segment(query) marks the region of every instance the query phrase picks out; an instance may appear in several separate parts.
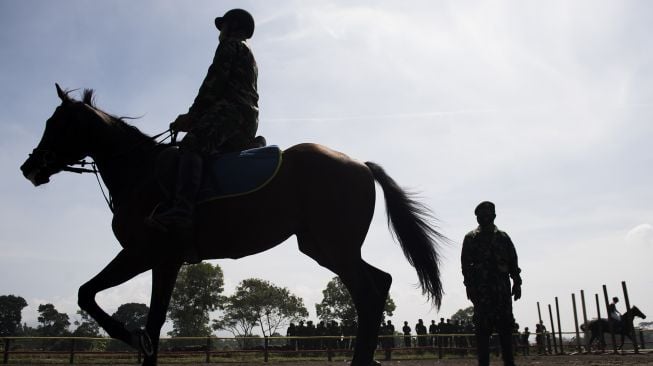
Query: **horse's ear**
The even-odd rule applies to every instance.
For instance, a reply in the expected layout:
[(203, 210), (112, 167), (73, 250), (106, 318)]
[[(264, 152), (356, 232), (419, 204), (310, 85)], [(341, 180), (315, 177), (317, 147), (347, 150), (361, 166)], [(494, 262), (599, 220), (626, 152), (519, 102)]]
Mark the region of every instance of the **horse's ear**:
[(55, 83), (56, 88), (58, 97), (65, 103), (70, 102), (70, 100), (66, 92), (62, 90), (58, 83)]

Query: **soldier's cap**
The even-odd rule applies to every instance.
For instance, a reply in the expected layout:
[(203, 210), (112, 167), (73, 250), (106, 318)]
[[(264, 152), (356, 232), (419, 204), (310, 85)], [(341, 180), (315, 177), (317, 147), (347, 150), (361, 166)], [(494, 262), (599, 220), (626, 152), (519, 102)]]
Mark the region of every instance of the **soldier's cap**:
[(476, 207), (474, 212), (476, 216), (478, 216), (480, 211), (483, 210), (490, 210), (494, 215), (495, 211), (495, 204), (489, 201), (484, 201), (479, 204)]
[(228, 11), (221, 17), (215, 18), (215, 25), (218, 30), (222, 30), (222, 27), (226, 22), (235, 26), (233, 30), (240, 30), (244, 32), (246, 38), (251, 38), (253, 34), (255, 26), (254, 20), (251, 14), (245, 10), (237, 8)]

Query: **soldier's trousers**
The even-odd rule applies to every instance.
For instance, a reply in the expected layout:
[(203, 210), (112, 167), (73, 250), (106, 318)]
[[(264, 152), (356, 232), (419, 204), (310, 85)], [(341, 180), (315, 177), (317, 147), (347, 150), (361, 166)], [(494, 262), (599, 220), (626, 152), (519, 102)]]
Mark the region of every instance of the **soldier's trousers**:
[(488, 366), (490, 357), (489, 343), (492, 332), (496, 330), (499, 335), (503, 361), (505, 366), (514, 366), (514, 359), (512, 337), (512, 331), (514, 320), (512, 313), (512, 309), (511, 304), (499, 307), (491, 306), (492, 307), (478, 306), (474, 306), (474, 319), (478, 358), (478, 366)]

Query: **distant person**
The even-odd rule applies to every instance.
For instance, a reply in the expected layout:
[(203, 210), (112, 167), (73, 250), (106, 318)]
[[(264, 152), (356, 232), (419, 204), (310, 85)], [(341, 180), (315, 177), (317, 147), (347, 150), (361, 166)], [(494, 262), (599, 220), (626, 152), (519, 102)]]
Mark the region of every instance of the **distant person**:
[(426, 340), (427, 329), (425, 325), (424, 324), (422, 319), (419, 319), (417, 324), (415, 325), (415, 329), (417, 336), (417, 345), (420, 347), (426, 346), (427, 338)]
[(436, 335), (438, 331), (438, 328), (436, 322), (435, 324), (435, 320), (432, 320), (430, 325), (429, 328), (429, 334), (431, 335), (429, 343), (431, 346), (435, 346), (437, 344), (436, 341)]
[(524, 330), (524, 331), (521, 335), (521, 337), (520, 342), (522, 347), (524, 347), (525, 353), (527, 355), (529, 355), (529, 338), (530, 336), (529, 327), (525, 327)]
[(402, 327), (402, 331), (404, 335), (404, 346), (409, 348), (410, 347), (412, 346), (411, 337), (411, 329), (407, 321), (404, 321), (404, 326)]
[(509, 236), (494, 225), (496, 216), (494, 204), (486, 200), (476, 207), (475, 214), (479, 227), (465, 235), (461, 256), (462, 271), (468, 299), (474, 304), (474, 314), (473, 318), (475, 330), (478, 360), (479, 366), (489, 366), (489, 340), (494, 329), (499, 335), (504, 365), (510, 366), (514, 365), (514, 359), (511, 334), (514, 321), (512, 310), (512, 297), (516, 302), (521, 296), (521, 286), (522, 282), (515, 248)]
[(186, 135), (179, 145), (180, 153), (176, 187), (172, 206), (145, 219), (147, 225), (163, 233), (174, 232), (185, 242), (192, 237), (193, 220), (196, 196), (200, 185), (205, 155), (241, 150), (253, 144), (258, 126), (258, 96), (257, 88), (258, 68), (252, 52), (246, 41), (253, 35), (255, 25), (252, 15), (243, 9), (233, 9), (215, 19), (215, 25), (220, 32), (219, 43), (211, 65), (194, 101), (187, 113), (179, 115), (169, 128), (176, 131), (187, 131)]
[(610, 320), (620, 324), (622, 317), (621, 313), (617, 310), (617, 304), (619, 301), (618, 297), (613, 297), (611, 302), (608, 307), (608, 313)]

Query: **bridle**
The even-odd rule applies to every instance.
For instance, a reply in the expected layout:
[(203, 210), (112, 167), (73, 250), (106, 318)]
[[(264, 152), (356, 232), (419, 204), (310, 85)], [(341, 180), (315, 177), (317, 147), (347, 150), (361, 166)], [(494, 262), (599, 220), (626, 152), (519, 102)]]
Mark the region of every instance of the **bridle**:
[[(60, 170), (79, 174), (88, 173), (94, 174), (99, 186), (104, 199), (112, 213), (114, 213), (114, 203), (113, 198), (109, 190), (105, 190), (101, 181), (99, 172), (96, 161), (92, 160), (88, 161), (84, 159), (65, 164)], [(129, 153), (140, 147), (144, 144), (151, 141), (155, 141), (155, 146), (162, 145), (170, 137), (172, 145), (176, 144), (177, 132), (168, 127), (168, 129), (145, 140), (131, 146), (124, 150), (110, 156), (105, 159), (112, 160)], [(35, 153), (41, 153), (41, 167), (46, 168), (56, 161), (57, 153), (47, 149), (34, 149), (32, 154), (28, 154), (31, 156)], [(158, 139), (163, 136), (161, 140)]]

